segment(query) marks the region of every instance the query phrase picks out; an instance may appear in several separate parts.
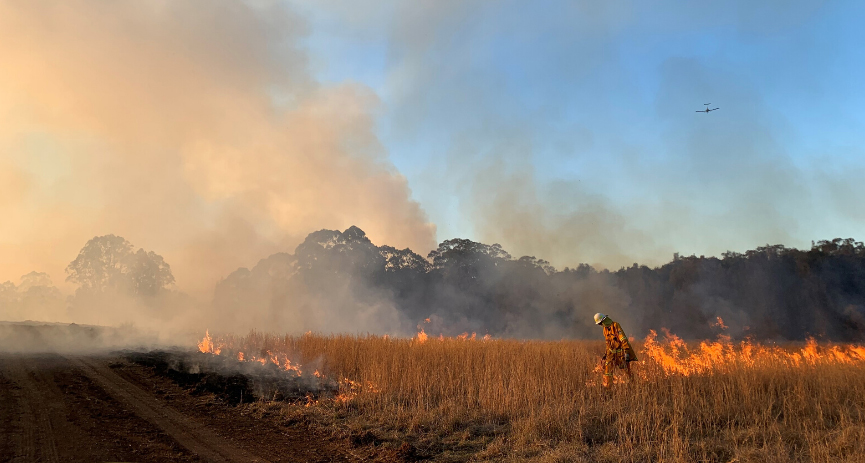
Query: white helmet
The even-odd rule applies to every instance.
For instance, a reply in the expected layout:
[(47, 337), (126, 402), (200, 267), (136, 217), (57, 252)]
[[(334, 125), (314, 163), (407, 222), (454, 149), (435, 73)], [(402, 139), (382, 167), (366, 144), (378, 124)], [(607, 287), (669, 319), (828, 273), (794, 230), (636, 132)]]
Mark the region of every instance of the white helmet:
[(596, 313), (594, 316), (594, 320), (597, 325), (600, 325), (603, 321), (603, 320), (607, 318), (607, 315), (600, 313)]

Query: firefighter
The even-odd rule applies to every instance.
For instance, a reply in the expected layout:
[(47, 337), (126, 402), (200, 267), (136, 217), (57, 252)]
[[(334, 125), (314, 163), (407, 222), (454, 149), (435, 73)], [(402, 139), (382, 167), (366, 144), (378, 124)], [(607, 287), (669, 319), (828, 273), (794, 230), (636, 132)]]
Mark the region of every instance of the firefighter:
[(606, 315), (601, 313), (594, 314), (594, 320), (597, 325), (602, 325), (606, 344), (606, 352), (603, 357), (604, 365), (604, 374), (603, 383), (604, 387), (608, 388), (612, 385), (613, 369), (616, 367), (623, 370), (629, 379), (633, 378), (630, 368), (629, 363), (638, 359), (625, 333), (619, 323), (615, 322)]

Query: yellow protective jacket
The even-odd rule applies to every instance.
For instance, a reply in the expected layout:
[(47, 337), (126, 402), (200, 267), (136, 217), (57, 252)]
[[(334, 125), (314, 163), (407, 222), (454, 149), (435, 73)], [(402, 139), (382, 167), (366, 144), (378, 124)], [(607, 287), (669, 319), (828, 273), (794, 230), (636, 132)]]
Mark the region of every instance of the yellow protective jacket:
[(618, 322), (610, 320), (604, 322), (603, 330), (607, 348), (606, 355), (607, 361), (615, 364), (624, 367), (624, 354), (628, 353), (629, 361), (636, 361), (637, 357), (625, 333)]

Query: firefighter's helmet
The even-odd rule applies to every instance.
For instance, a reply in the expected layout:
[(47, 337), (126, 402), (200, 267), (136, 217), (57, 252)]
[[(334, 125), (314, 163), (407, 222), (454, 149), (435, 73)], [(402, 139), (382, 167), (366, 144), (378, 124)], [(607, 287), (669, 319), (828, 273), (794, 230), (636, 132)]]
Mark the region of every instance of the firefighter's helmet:
[(607, 318), (607, 315), (600, 313), (596, 313), (594, 316), (594, 320), (597, 325), (600, 325), (603, 321), (603, 320)]

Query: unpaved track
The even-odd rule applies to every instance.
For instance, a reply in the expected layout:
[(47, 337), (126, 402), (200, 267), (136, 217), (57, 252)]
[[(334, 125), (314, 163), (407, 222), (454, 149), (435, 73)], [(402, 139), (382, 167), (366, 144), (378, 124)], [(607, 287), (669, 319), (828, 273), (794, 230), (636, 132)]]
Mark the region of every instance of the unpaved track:
[(52, 425), (52, 415), (57, 424), (57, 406), (49, 396), (57, 393), (51, 385), (46, 383), (41, 375), (31, 374), (19, 360), (10, 365), (11, 376), (16, 382), (15, 397), (21, 405), (20, 426), (22, 431), (17, 444), (24, 461), (61, 462), (55, 439), (55, 425)]
[(38, 355), (0, 354), (0, 456), (0, 461), (17, 462), (169, 461), (208, 461), (183, 447), (171, 434), (139, 416), (96, 384), (81, 368), (77, 368), (67, 359), (57, 355), (48, 354)]
[[(265, 458), (258, 456), (210, 430), (201, 423), (201, 417), (190, 417), (179, 412), (152, 394), (114, 372), (105, 358), (70, 357), (48, 354), (38, 355), (0, 354), (0, 462), (180, 461), (185, 462), (267, 462)], [(281, 450), (291, 449), (291, 442), (281, 442)], [(283, 461), (300, 461), (293, 458), (278, 458)]]
[(154, 424), (173, 438), (184, 447), (208, 462), (218, 463), (229, 462), (254, 462), (269, 463), (268, 461), (236, 447), (218, 436), (199, 423), (166, 406), (162, 405), (159, 400), (116, 374), (102, 362), (94, 359), (82, 358), (70, 358), (71, 362), (102, 388), (122, 404), (135, 412), (139, 416)]

